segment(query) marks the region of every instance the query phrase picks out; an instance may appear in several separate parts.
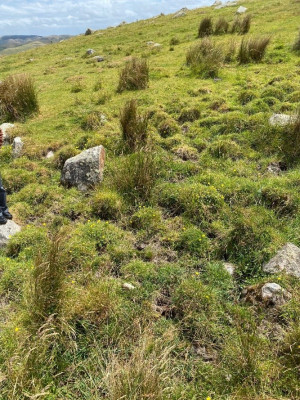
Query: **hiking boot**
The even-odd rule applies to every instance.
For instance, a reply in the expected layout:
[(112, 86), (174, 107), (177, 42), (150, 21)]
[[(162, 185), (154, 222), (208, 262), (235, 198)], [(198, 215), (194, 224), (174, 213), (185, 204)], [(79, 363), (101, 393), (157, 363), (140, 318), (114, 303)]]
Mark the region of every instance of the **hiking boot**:
[(0, 225), (5, 225), (7, 223), (7, 219), (6, 219), (1, 211), (0, 212)]
[(9, 212), (8, 208), (4, 209), (2, 209), (2, 214), (6, 220), (7, 219), (12, 220), (13, 218), (12, 214)]

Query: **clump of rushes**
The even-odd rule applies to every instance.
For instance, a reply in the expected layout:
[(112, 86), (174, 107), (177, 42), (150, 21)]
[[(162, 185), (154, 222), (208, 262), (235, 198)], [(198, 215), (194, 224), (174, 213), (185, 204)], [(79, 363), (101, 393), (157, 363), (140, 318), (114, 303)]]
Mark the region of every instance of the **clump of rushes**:
[(146, 145), (148, 137), (148, 131), (147, 133), (148, 123), (148, 117), (145, 115), (139, 115), (137, 107), (137, 102), (134, 98), (126, 103), (120, 114), (120, 122), (122, 133), (122, 138), (127, 149), (131, 151), (134, 151)]
[(3, 81), (0, 84), (0, 118), (9, 121), (22, 121), (33, 114), (37, 112), (39, 108), (38, 103), (37, 94), (33, 80), (29, 75), (26, 74), (10, 75)]
[(244, 64), (252, 62), (260, 62), (263, 58), (265, 54), (266, 50), (267, 47), (270, 42), (270, 37), (263, 37), (261, 38), (250, 38), (248, 39), (244, 38), (241, 43), (238, 55), (238, 60), (240, 64)]
[(231, 30), (231, 33), (237, 33), (243, 35), (249, 32), (251, 25), (251, 15), (247, 15), (243, 18), (237, 17), (233, 22)]
[(243, 35), (249, 32), (251, 24), (251, 15), (247, 15), (241, 20), (240, 27), (240, 31), (239, 33)]
[(205, 78), (212, 77), (210, 78), (216, 77), (221, 66), (223, 59), (223, 54), (221, 48), (215, 44), (212, 40), (208, 38), (204, 38), (199, 42), (188, 50), (186, 57), (186, 61), (187, 65), (191, 67), (196, 74)]
[(30, 287), (29, 306), (31, 322), (36, 322), (38, 325), (42, 323), (51, 315), (59, 313), (62, 302), (63, 292), (63, 286), (65, 271), (64, 261), (62, 255), (62, 238), (58, 236), (51, 240), (48, 256), (44, 260), (44, 255), (41, 254), (37, 257), (35, 270), (34, 270)]
[(200, 23), (198, 30), (198, 38), (203, 38), (207, 36), (212, 35), (213, 31), (213, 26), (211, 17), (204, 17)]
[(132, 58), (131, 60), (127, 62), (125, 66), (120, 73), (119, 80), (119, 84), (117, 90), (118, 92), (122, 92), (125, 90), (133, 90), (146, 89), (148, 85), (149, 79), (149, 66), (147, 60), (143, 59), (136, 58)]
[(214, 34), (219, 35), (227, 33), (229, 28), (229, 24), (225, 18), (224, 17), (220, 17), (222, 18), (219, 18), (215, 25)]

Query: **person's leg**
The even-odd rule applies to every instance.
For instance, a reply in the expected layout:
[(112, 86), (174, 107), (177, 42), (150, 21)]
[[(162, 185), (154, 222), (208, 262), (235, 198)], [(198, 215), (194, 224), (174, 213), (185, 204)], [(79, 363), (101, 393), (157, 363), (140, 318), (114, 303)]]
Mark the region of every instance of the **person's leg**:
[[(7, 219), (12, 219), (12, 216), (8, 210), (7, 206), (6, 197), (6, 192), (4, 188), (3, 187), (1, 177), (0, 178), (0, 225), (2, 220), (2, 224), (6, 223), (7, 222), (3, 222)], [(1, 217), (2, 215), (2, 218)]]

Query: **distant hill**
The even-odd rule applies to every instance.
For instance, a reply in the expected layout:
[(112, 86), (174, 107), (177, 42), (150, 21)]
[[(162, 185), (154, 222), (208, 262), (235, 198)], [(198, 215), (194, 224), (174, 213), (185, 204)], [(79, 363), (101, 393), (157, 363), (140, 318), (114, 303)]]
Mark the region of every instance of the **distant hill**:
[(53, 43), (70, 38), (72, 36), (66, 35), (53, 35), (49, 36), (27, 35), (8, 35), (0, 37), (0, 54), (10, 54), (17, 53), (21, 51), (29, 50), (31, 48), (38, 47), (42, 46), (46, 44)]

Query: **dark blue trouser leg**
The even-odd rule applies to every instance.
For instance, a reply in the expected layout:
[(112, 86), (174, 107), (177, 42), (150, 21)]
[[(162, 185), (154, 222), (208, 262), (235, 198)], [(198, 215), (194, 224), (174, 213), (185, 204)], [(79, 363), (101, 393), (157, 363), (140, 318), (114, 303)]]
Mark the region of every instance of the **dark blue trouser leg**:
[(7, 208), (6, 197), (6, 192), (2, 184), (2, 180), (0, 175), (0, 207), (1, 209), (5, 209)]

